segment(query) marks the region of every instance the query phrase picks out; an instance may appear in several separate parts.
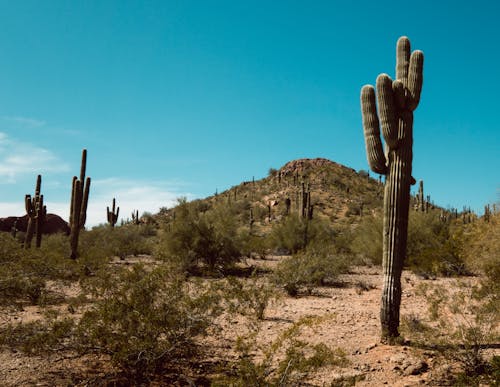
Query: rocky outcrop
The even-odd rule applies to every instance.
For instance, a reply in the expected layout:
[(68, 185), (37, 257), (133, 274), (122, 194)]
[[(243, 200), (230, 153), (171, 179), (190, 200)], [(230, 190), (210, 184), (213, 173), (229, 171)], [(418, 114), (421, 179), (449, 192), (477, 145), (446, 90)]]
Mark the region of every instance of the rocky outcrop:
[[(64, 234), (69, 235), (70, 230), (67, 222), (65, 221), (59, 216), (55, 214), (46, 214), (46, 220), (43, 226), (42, 232), (45, 234), (66, 233)], [(29, 216), (25, 215), (20, 217), (11, 216), (11, 217), (0, 218), (0, 231), (11, 232), (14, 225), (17, 230), (22, 232), (26, 232), (28, 221), (28, 217)]]

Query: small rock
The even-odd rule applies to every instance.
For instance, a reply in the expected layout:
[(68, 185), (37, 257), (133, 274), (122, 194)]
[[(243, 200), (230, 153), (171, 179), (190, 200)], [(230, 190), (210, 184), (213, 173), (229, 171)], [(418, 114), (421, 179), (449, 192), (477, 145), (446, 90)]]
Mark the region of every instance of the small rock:
[(405, 375), (419, 375), (427, 371), (428, 369), (428, 364), (424, 361), (420, 361), (422, 360), (416, 362), (416, 363), (409, 366), (405, 369)]
[(366, 353), (373, 349), (377, 347), (377, 343), (373, 343), (369, 345), (368, 345), (365, 350), (365, 354)]

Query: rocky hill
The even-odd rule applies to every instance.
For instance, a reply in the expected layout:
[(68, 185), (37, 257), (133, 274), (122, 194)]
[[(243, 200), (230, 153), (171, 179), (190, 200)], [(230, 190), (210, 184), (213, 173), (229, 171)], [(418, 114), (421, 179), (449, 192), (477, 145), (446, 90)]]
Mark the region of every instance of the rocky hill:
[(361, 216), (382, 207), (383, 197), (383, 185), (379, 178), (372, 178), (366, 170), (357, 172), (353, 169), (323, 158), (301, 159), (290, 161), (277, 170), (271, 168), (267, 177), (259, 180), (246, 181), (200, 201), (212, 204), (224, 202), (228, 205), (235, 207), (235, 211), (241, 215), (242, 221), (252, 216), (255, 221), (264, 224), (279, 221), (285, 214), (294, 213), (327, 219), (333, 222), (354, 222)]

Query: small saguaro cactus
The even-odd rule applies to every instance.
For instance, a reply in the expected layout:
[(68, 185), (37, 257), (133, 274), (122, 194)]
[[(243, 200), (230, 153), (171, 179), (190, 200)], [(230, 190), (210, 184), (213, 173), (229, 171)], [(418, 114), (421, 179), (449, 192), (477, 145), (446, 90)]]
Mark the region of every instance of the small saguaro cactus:
[(72, 184), (71, 201), (69, 223), (71, 232), (70, 235), (71, 259), (76, 259), (78, 256), (78, 242), (80, 229), (83, 229), (86, 221), (86, 214), (91, 180), (90, 176), (85, 179), (87, 151), (84, 148), (82, 152), (82, 157), (80, 175), (79, 179), (75, 176), (73, 177)]
[[(380, 312), (382, 337), (383, 342), (392, 342), (399, 334), (400, 305), (401, 301), (401, 275), (406, 252), (410, 195), (410, 185), (415, 183), (412, 175), (413, 112), (419, 103), (423, 79), (423, 65), (424, 57), (422, 51), (411, 52), (409, 38), (401, 37), (397, 43), (396, 79), (392, 80), (387, 74), (382, 74), (377, 77), (376, 84), (377, 93), (372, 85), (363, 86), (361, 93), (361, 107), (367, 156), (370, 167), (375, 173), (386, 175), (384, 199), (383, 244), (383, 270), (384, 280)], [(380, 134), (381, 127), (385, 145), (384, 151)]]
[(41, 246), (42, 230), (46, 217), (46, 207), (43, 203), (43, 195), (40, 195), (41, 189), (41, 175), (38, 175), (36, 184), (35, 193), (33, 198), (29, 194), (25, 196), (25, 206), (28, 217), (28, 222), (24, 245), (26, 249), (30, 249), (34, 233), (36, 235), (36, 247), (38, 248)]
[(419, 211), (424, 212), (425, 209), (424, 192), (423, 180), (420, 180), (419, 183), (419, 187), (417, 195), (417, 210)]
[(116, 203), (115, 198), (113, 198), (112, 203), (112, 210), (110, 211), (108, 206), (107, 208), (107, 221), (113, 229), (118, 220), (119, 211), (119, 207), (116, 207), (115, 209)]
[(136, 225), (139, 225), (140, 223), (139, 215), (139, 211), (137, 210), (134, 211), (133, 210), (131, 214), (132, 218), (132, 223)]

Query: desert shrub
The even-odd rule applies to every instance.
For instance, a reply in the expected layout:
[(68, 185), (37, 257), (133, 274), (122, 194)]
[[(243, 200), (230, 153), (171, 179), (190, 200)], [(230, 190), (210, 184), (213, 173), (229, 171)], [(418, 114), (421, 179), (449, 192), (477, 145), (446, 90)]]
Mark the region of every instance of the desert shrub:
[(246, 279), (239, 279), (235, 277), (227, 277), (223, 286), (224, 292), (224, 299), (227, 305), (228, 312), (238, 313), (260, 320), (264, 319), (266, 309), (270, 303), (275, 302), (278, 298), (278, 294), (274, 286), (264, 278), (259, 277), (255, 270), (250, 277)]
[(57, 313), (51, 313), (49, 312), (40, 320), (24, 323), (8, 324), (0, 329), (0, 345), (21, 351), (30, 355), (40, 355), (59, 351), (65, 349), (68, 342), (71, 336), (74, 332), (75, 324), (74, 320), (70, 318), (58, 318)]
[(323, 220), (317, 219), (307, 220), (295, 214), (291, 214), (285, 218), (282, 222), (274, 226), (270, 235), (270, 244), (277, 250), (284, 250), (292, 254), (304, 249), (309, 245), (320, 244), (324, 244), (325, 242), (333, 239), (332, 231), (327, 223)]
[(294, 296), (298, 294), (300, 289), (304, 287), (311, 293), (313, 287), (333, 283), (339, 274), (344, 273), (349, 269), (349, 260), (347, 256), (337, 252), (329, 245), (324, 247), (313, 247), (283, 260), (279, 263), (274, 273), (274, 281), (277, 285), (282, 286), (289, 295)]
[(203, 263), (210, 271), (227, 267), (238, 261), (241, 255), (239, 241), (235, 219), (225, 206), (218, 206), (201, 213), (197, 203), (188, 203), (185, 199), (181, 199), (175, 210), (176, 218), (161, 235), (159, 244), (155, 255), (164, 260), (173, 260), (179, 262), (188, 271), (192, 271), (199, 263)]
[[(427, 344), (432, 343), (441, 347), (445, 356), (459, 363), (462, 367), (463, 374), (462, 378), (474, 379), (487, 377), (492, 371), (485, 356), (486, 350), (492, 345), (500, 340), (499, 330), (500, 312), (498, 294), (491, 293), (489, 288), (484, 288), (484, 282), (474, 285), (469, 282), (458, 282), (459, 288), (455, 293), (442, 286), (433, 286), (426, 284), (421, 285), (419, 289), (420, 294), (427, 298), (430, 319), (438, 322), (438, 327), (433, 329), (425, 325), (421, 332), (428, 334), (422, 336)], [(444, 335), (440, 334), (442, 330), (446, 331)]]
[[(467, 269), (462, 257), (462, 240), (459, 234), (459, 230), (453, 230), (448, 223), (440, 221), (437, 211), (426, 213), (411, 211), (409, 218), (407, 248), (407, 256), (404, 265), (419, 274), (430, 275), (442, 275), (446, 276), (468, 274)], [(352, 243), (352, 250), (363, 261), (381, 265), (382, 257), (382, 241), (383, 221), (381, 213), (376, 215), (363, 217), (360, 223), (353, 232)]]
[(480, 221), (473, 224), (464, 231), (463, 240), (464, 238), (464, 255), (466, 261), (472, 269), (484, 273), (492, 283), (500, 284), (500, 213), (490, 214), (490, 221), (486, 222)]
[(381, 264), (383, 251), (382, 246), (382, 229), (383, 231), (382, 216), (379, 214), (368, 216), (364, 216), (358, 226), (353, 230), (352, 235), (351, 249), (359, 258), (363, 262), (367, 262), (373, 264)]
[(408, 233), (407, 258), (406, 265), (413, 271), (420, 274), (432, 274), (448, 276), (468, 274), (468, 272), (461, 255), (461, 239), (457, 231), (450, 228), (450, 224), (440, 220), (436, 210), (426, 213), (415, 211), (410, 214)]
[[(344, 351), (340, 348), (332, 349), (322, 343), (313, 345), (301, 339), (302, 329), (307, 327), (311, 328), (314, 324), (323, 322), (318, 318), (308, 317), (299, 320), (283, 332), (271, 343), (259, 344), (257, 340), (258, 330), (247, 336), (238, 338), (236, 349), (239, 354), (234, 372), (230, 372), (214, 381), (213, 386), (279, 386), (298, 385), (303, 382), (311, 372), (325, 366), (346, 367), (349, 363)], [(263, 356), (258, 358), (254, 356), (256, 352), (261, 352)]]
[(118, 227), (110, 227), (106, 225), (95, 227), (91, 230), (82, 233), (80, 239), (80, 251), (82, 259), (95, 257), (99, 257), (104, 260), (111, 257), (116, 256), (123, 258), (128, 255), (151, 254), (153, 250), (155, 242), (156, 230), (154, 226), (149, 224), (141, 224), (139, 225), (128, 224)]
[(142, 380), (155, 373), (163, 364), (173, 364), (194, 354), (197, 348), (193, 338), (205, 334), (212, 320), (219, 312), (219, 297), (217, 293), (199, 283), (195, 286), (163, 267), (148, 270), (140, 265), (135, 265), (130, 269), (122, 269), (115, 273), (101, 273), (100, 277), (85, 284), (85, 288), (94, 298), (95, 304), (84, 313), (78, 325), (76, 337), (78, 347), (83, 351), (90, 351), (109, 355), (113, 363), (134, 380)]
[(68, 259), (68, 247), (67, 238), (62, 235), (56, 235), (46, 236), (41, 248), (24, 250), (21, 245), (8, 234), (0, 233), (0, 304), (12, 306), (27, 302), (31, 304), (35, 304), (46, 298), (46, 280), (57, 280), (68, 281), (77, 279), (81, 272), (81, 264)]
[(242, 247), (241, 249), (242, 255), (249, 257), (255, 255), (259, 258), (264, 259), (268, 253), (270, 248), (270, 242), (268, 237), (264, 235), (252, 235), (248, 233), (242, 233), (241, 236)]
[(100, 270), (95, 276), (83, 279), (81, 283), (85, 293), (93, 302), (80, 310), (82, 317), (78, 320), (69, 318), (61, 319), (57, 314), (50, 311), (42, 319), (27, 323), (8, 324), (0, 329), (0, 344), (31, 354), (41, 354), (53, 351), (75, 350), (81, 353), (94, 353), (109, 357), (113, 365), (122, 371), (133, 385), (138, 384), (152, 376), (164, 366), (179, 366), (179, 363), (197, 353), (198, 348), (194, 339), (205, 334), (215, 318), (220, 312), (220, 289), (205, 284), (189, 282), (162, 266), (152, 269), (139, 265), (125, 268), (116, 267), (111, 270)]

